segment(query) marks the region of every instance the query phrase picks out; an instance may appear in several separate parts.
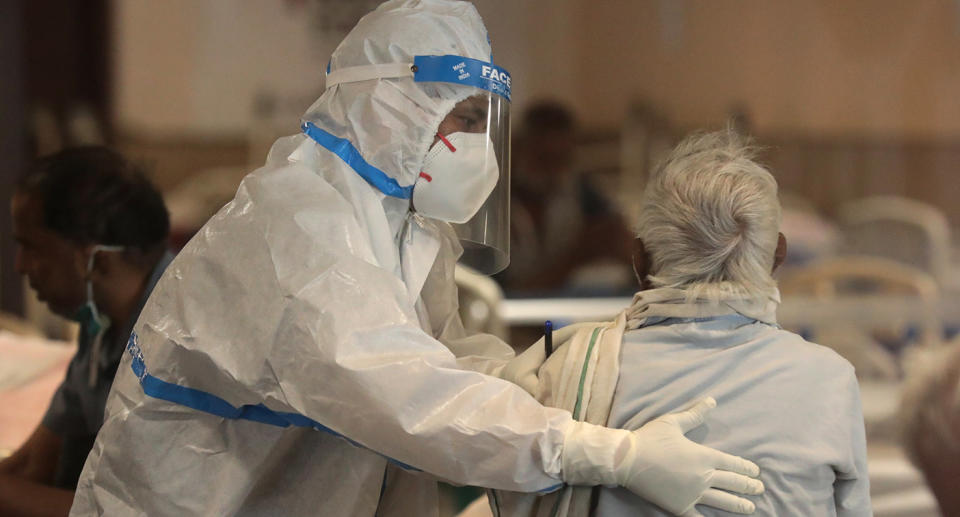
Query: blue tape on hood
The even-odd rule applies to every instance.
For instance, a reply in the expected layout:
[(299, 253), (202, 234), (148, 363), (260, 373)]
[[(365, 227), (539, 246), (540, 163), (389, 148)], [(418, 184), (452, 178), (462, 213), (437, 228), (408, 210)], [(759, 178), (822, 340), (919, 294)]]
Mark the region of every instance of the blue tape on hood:
[(396, 180), (381, 170), (366, 162), (354, 145), (348, 140), (337, 137), (309, 122), (305, 122), (301, 128), (306, 135), (323, 147), (339, 157), (358, 174), (371, 185), (386, 195), (403, 199), (411, 199), (414, 185), (406, 186), (400, 186)]

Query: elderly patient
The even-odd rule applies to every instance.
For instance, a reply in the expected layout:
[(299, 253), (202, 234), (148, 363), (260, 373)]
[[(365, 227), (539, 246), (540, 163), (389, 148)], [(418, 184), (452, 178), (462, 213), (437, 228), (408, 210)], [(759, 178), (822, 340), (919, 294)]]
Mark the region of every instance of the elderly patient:
[[(749, 497), (759, 515), (871, 515), (864, 432), (857, 382), (851, 365), (834, 352), (781, 329), (775, 320), (779, 294), (771, 274), (786, 253), (786, 241), (779, 232), (780, 214), (776, 182), (769, 172), (753, 160), (751, 149), (730, 131), (692, 136), (680, 144), (662, 164), (646, 189), (640, 213), (635, 264), (643, 289), (615, 323), (579, 325), (553, 339), (563, 343), (554, 354), (537, 366), (535, 382), (516, 365), (503, 373), (548, 403), (573, 406), (575, 417), (630, 430), (677, 409), (687, 401), (712, 395), (719, 406), (705, 417), (705, 425), (687, 434), (696, 442), (747, 458), (759, 464), (765, 493)], [(576, 494), (567, 515), (593, 514), (601, 516), (668, 515), (663, 511), (620, 488), (604, 488), (586, 498), (589, 502), (578, 507)], [(511, 494), (494, 494), (490, 502), (502, 515), (523, 514), (544, 515), (542, 502), (513, 512)], [(733, 496), (716, 489), (703, 498), (725, 499)], [(516, 361), (528, 363), (543, 347), (525, 354)], [(697, 505), (704, 516), (724, 513)]]
[[(720, 403), (703, 428), (690, 434), (693, 440), (749, 458), (760, 465), (766, 492), (753, 498), (759, 515), (870, 515), (864, 431), (857, 384), (851, 365), (829, 349), (808, 342), (776, 325), (776, 309), (780, 297), (771, 274), (785, 254), (785, 240), (779, 232), (780, 214), (776, 182), (769, 172), (753, 160), (751, 151), (732, 131), (690, 137), (675, 149), (646, 189), (640, 213), (636, 267), (644, 288), (627, 311), (620, 358), (620, 374), (608, 421), (611, 427), (633, 428), (695, 396), (712, 395)], [(627, 514), (629, 509), (643, 509), (650, 515), (659, 513), (642, 501), (616, 489), (601, 492), (597, 508), (600, 515)]]

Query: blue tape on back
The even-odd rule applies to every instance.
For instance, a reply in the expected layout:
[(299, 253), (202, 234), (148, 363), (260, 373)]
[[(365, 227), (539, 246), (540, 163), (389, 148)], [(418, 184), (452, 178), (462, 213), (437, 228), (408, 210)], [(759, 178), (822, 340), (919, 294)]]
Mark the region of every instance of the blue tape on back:
[(403, 199), (411, 199), (414, 185), (404, 187), (399, 185), (396, 180), (381, 170), (367, 163), (353, 144), (348, 140), (337, 137), (309, 122), (305, 122), (301, 128), (304, 133), (320, 145), (335, 154), (370, 184), (387, 195)]
[[(342, 438), (357, 447), (370, 449), (314, 420), (300, 414), (274, 411), (261, 404), (236, 407), (223, 399), (210, 393), (160, 380), (149, 373), (144, 362), (142, 352), (139, 346), (137, 334), (133, 332), (128, 341), (126, 349), (132, 358), (131, 368), (139, 380), (144, 393), (151, 397), (180, 405), (226, 419), (247, 420), (279, 427), (287, 427), (291, 426), (312, 428)], [(381, 454), (384, 458), (403, 469), (420, 472), (417, 468)]]
[(511, 76), (506, 70), (489, 62), (453, 55), (442, 56), (415, 56), (414, 61), (415, 68), (414, 77), (415, 82), (444, 82), (467, 85), (493, 92), (509, 100), (511, 95)]

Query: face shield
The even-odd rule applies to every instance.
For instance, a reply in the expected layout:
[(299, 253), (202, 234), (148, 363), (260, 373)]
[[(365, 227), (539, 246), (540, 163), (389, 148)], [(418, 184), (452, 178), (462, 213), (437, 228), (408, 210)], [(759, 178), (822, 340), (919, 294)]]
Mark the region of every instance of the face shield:
[[(417, 210), (426, 215), (451, 222), (464, 248), (461, 262), (485, 274), (493, 274), (502, 270), (509, 264), (510, 238), (510, 102), (511, 80), (507, 71), (489, 62), (453, 55), (437, 56), (416, 56), (412, 63), (394, 63), (343, 68), (327, 73), (327, 87), (342, 83), (381, 78), (410, 77), (417, 83), (436, 83), (436, 89), (448, 92), (442, 97), (450, 101), (450, 92), (454, 92), (456, 102), (437, 128), (436, 140), (427, 155), (425, 165), (446, 161), (434, 176), (422, 173), (417, 182), (418, 188), (426, 178), (434, 189), (444, 181), (453, 182), (448, 188), (473, 195), (465, 218), (430, 215), (429, 210)], [(462, 202), (455, 194), (446, 200), (452, 211), (463, 210)], [(413, 198), (417, 208), (415, 190), (412, 186), (398, 187), (400, 193)], [(436, 196), (432, 201), (443, 204), (444, 196)], [(449, 175), (440, 173), (440, 169), (459, 172)], [(466, 167), (458, 168), (457, 159)], [(457, 85), (450, 89), (443, 84)], [(478, 210), (473, 204), (481, 202)], [(487, 183), (491, 176), (497, 179)]]
[(509, 100), (495, 93), (488, 93), (480, 96), (485, 105), (486, 122), (482, 130), (488, 135), (485, 141), (491, 152), (484, 154), (487, 160), (495, 159), (499, 174), (499, 178), (494, 187), (475, 215), (463, 224), (452, 224), (464, 248), (461, 262), (485, 274), (494, 274), (508, 267), (510, 252), (510, 117)]
[[(482, 140), (485, 150), (475, 153), (472, 158), (486, 163), (473, 165), (479, 170), (496, 170), (500, 173), (495, 185), (474, 215), (468, 221), (453, 226), (464, 248), (461, 262), (485, 274), (493, 274), (506, 268), (509, 263), (510, 241), (510, 92), (511, 82), (509, 74), (503, 69), (489, 63), (453, 56), (425, 56), (415, 59), (415, 81), (440, 81), (471, 86), (474, 90), (467, 98), (456, 104), (438, 128), (439, 135), (445, 137), (458, 132), (486, 135)], [(443, 141), (435, 145), (447, 145)]]

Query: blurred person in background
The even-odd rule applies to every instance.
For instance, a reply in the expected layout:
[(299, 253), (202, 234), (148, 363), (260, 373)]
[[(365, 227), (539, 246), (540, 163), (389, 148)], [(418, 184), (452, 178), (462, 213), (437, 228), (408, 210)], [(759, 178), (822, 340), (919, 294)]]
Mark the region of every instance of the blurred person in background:
[(168, 215), (161, 196), (138, 169), (114, 151), (100, 146), (69, 149), (41, 159), (19, 182), (11, 203), (14, 237), (17, 242), (16, 268), (53, 312), (80, 323), (78, 347), (41, 423), (19, 449), (0, 463), (0, 516), (67, 515), (81, 469), (102, 423), (105, 403), (122, 353), (133, 326), (156, 281), (173, 257), (167, 252)]
[(585, 266), (600, 263), (620, 265), (625, 279), (629, 282), (630, 248), (629, 243), (629, 231), (615, 205), (583, 174), (576, 171), (577, 124), (570, 110), (558, 102), (542, 101), (531, 106), (523, 116), (522, 131), (514, 145), (514, 182), (512, 186), (511, 264), (499, 278), (508, 292), (549, 290), (567, 287), (578, 271)]
[[(779, 231), (780, 209), (774, 177), (753, 159), (754, 150), (732, 130), (693, 135), (678, 145), (653, 175), (641, 202), (634, 262), (642, 289), (615, 322), (576, 324), (554, 333), (560, 347), (547, 359), (540, 342), (505, 368), (503, 376), (519, 383), (545, 404), (571, 409), (577, 419), (628, 429), (676, 421), (669, 413), (700, 397), (712, 395), (724, 410), (710, 413), (703, 426), (689, 433), (696, 442), (747, 457), (761, 466), (765, 492), (749, 498), (759, 515), (871, 516), (864, 424), (854, 367), (834, 352), (781, 329), (775, 318), (780, 296), (772, 274), (786, 256), (786, 240)], [(668, 513), (619, 488), (600, 488), (594, 515), (611, 516), (660, 516)], [(554, 508), (555, 501), (537, 502), (527, 496), (501, 494), (490, 501), (504, 515), (545, 515), (514, 510), (538, 503), (537, 509)], [(591, 499), (590, 490), (573, 488), (571, 498), (560, 501), (576, 510), (569, 515), (586, 515)], [(704, 495), (706, 500), (723, 501), (731, 494), (716, 489)], [(698, 508), (701, 515), (725, 515), (713, 508)]]
[(933, 349), (914, 350), (907, 361), (907, 375), (901, 403), (900, 416), (903, 445), (910, 459), (923, 473), (928, 485), (934, 494), (943, 515), (948, 516), (960, 515), (960, 340), (954, 340), (951, 344)]

